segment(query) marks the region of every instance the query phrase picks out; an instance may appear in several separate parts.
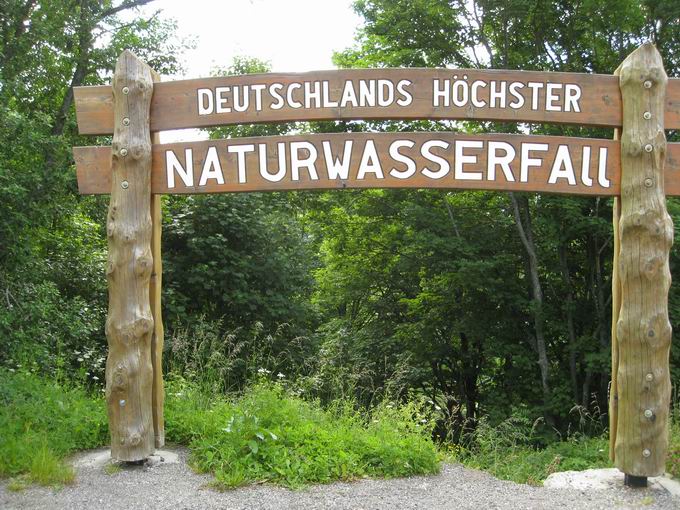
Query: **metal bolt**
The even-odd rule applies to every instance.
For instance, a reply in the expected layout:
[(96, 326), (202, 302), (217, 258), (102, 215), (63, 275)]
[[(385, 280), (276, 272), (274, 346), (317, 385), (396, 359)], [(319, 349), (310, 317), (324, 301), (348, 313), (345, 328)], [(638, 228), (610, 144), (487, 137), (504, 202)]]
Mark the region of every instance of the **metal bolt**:
[(126, 86), (122, 88), (123, 95), (124, 94), (126, 95), (129, 94), (129, 87)]
[(129, 185), (128, 181), (122, 181), (121, 186), (124, 189), (128, 189)]
[(651, 112), (647, 111), (643, 113), (643, 117), (646, 121), (647, 120), (651, 119)]
[(652, 81), (650, 80), (645, 80), (643, 86), (644, 84), (644, 88), (649, 89), (652, 87)]
[(126, 405), (126, 401), (123, 399), (122, 398), (119, 402), (119, 404), (122, 408), (123, 407)]
[(652, 381), (654, 377), (652, 373), (647, 373), (645, 377), (646, 381), (650, 382)]
[(120, 444), (125, 444), (125, 438), (120, 438)]
[(124, 157), (127, 156), (128, 152), (129, 151), (125, 148), (121, 148), (123, 149), (120, 149), (120, 155)]
[(651, 456), (651, 451), (649, 449), (645, 448), (642, 453), (643, 457), (647, 458)]
[[(650, 186), (651, 188), (653, 184), (653, 180), (650, 178), (646, 178), (644, 181), (644, 185), (649, 188)], [(651, 331), (651, 335), (649, 336), (653, 336), (653, 331)]]
[(122, 122), (124, 126), (129, 126), (130, 122), (130, 119), (126, 117), (124, 117)]
[[(649, 153), (651, 153), (653, 150), (653, 146), (651, 144), (647, 144), (644, 146), (644, 150)], [(122, 151), (121, 152), (122, 154)]]
[(644, 416), (649, 419), (653, 417), (653, 412), (649, 409), (648, 409), (644, 411)]

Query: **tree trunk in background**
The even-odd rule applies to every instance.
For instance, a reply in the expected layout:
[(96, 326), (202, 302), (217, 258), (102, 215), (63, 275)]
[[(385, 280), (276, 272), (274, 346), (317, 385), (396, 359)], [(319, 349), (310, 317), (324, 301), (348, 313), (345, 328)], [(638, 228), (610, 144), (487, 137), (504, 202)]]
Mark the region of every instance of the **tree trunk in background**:
[(565, 242), (561, 242), (558, 247), (559, 262), (563, 281), (566, 289), (566, 293), (564, 307), (567, 325), (567, 329), (569, 341), (569, 365), (571, 384), (574, 400), (576, 404), (580, 403), (579, 395), (577, 367), (576, 359), (577, 353), (576, 337), (574, 323), (574, 304), (573, 285), (569, 271), (567, 257), (567, 247)]
[(544, 331), (543, 305), (544, 299), (538, 271), (539, 265), (533, 235), (528, 200), (525, 196), (518, 196), (514, 193), (510, 193), (514, 216), (519, 236), (527, 254), (529, 274), (531, 282), (532, 310), (534, 324), (538, 362), (540, 370), (544, 405), (544, 416), (547, 424), (554, 426), (554, 420), (549, 409), (551, 401), (551, 392), (549, 382), (549, 366)]

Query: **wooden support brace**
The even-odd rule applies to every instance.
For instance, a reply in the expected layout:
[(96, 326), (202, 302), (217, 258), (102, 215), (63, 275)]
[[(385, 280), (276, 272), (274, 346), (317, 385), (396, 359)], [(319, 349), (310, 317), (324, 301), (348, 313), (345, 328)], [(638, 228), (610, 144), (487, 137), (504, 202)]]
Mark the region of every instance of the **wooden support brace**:
[[(612, 393), (617, 396), (614, 445), (615, 466), (631, 477), (659, 476), (664, 472), (669, 430), (668, 424), (671, 387), (669, 365), (671, 327), (668, 316), (668, 293), (671, 281), (669, 266), (669, 251), (673, 241), (673, 224), (667, 212), (664, 190), (664, 164), (666, 156), (666, 141), (664, 131), (664, 104), (667, 79), (659, 52), (648, 42), (628, 56), (615, 73), (619, 78), (622, 98), (623, 122), (621, 133), (621, 192), (618, 231), (620, 242), (614, 285), (618, 279), (620, 287), (620, 305), (613, 346), (613, 359), (617, 364)], [(616, 319), (616, 302), (613, 298)]]
[(106, 395), (111, 437), (111, 454), (113, 459), (120, 461), (140, 461), (153, 454), (155, 441), (152, 399), (153, 377), (151, 346), (154, 329), (154, 320), (150, 304), (150, 279), (154, 266), (151, 247), (152, 235), (151, 200), (151, 146), (149, 113), (153, 89), (152, 69), (130, 52), (126, 51), (119, 56), (113, 78), (114, 120), (115, 125), (112, 147), (112, 186), (107, 221), (109, 306), (106, 330), (109, 349), (106, 367)]
[[(162, 365), (162, 357), (164, 341), (164, 329), (162, 319), (161, 293), (162, 287), (162, 265), (161, 244), (162, 222), (162, 195), (151, 194), (152, 237), (151, 246), (153, 261), (153, 269), (150, 280), (150, 304), (154, 322), (154, 330), (151, 343), (151, 351), (153, 371), (153, 385), (152, 394), (153, 420), (155, 440), (155, 448), (161, 448), (165, 444), (164, 421), (164, 389)], [(160, 143), (159, 133), (152, 133), (152, 144)], [(160, 75), (152, 70), (152, 77), (154, 82), (160, 82)]]

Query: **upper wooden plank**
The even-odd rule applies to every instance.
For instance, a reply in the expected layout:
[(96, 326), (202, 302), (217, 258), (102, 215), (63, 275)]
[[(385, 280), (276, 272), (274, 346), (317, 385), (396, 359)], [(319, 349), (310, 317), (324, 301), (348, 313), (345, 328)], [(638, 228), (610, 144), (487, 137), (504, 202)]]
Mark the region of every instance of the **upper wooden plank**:
[[(609, 127), (619, 127), (622, 121), (620, 92), (617, 77), (608, 75), (519, 71), (426, 69), (405, 68), (401, 69), (355, 69), (291, 74), (285, 73), (259, 74), (166, 82), (155, 85), (151, 108), (151, 131), (236, 124), (297, 121), (371, 119), (457, 119), (572, 124)], [(84, 135), (109, 134), (113, 132), (113, 110), (111, 86), (91, 86), (74, 88), (79, 132)], [(680, 79), (671, 79), (668, 84), (665, 117), (665, 128), (680, 129)]]

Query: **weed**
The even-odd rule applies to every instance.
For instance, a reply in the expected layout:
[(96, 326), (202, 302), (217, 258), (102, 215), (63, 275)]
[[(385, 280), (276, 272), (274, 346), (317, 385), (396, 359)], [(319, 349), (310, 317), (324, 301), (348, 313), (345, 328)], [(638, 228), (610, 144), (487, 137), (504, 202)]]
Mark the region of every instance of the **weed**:
[(365, 476), (389, 477), (438, 472), (439, 464), (437, 450), (429, 438), (431, 427), (426, 418), (414, 404), (401, 407), (386, 404), (365, 415), (358, 413), (351, 402), (337, 402), (325, 410), (316, 402), (308, 402), (285, 391), (281, 384), (259, 383), (251, 387), (238, 399), (209, 401), (196, 387), (181, 380), (168, 384), (167, 417), (167, 435), (170, 440), (189, 444), (192, 454), (192, 466), (199, 471), (215, 473), (216, 481), (213, 485), (225, 489), (251, 483), (270, 482), (297, 489), (311, 483), (325, 483), (337, 480), (347, 480)]
[(117, 463), (111, 462), (104, 467), (104, 472), (109, 475), (114, 475), (119, 473), (122, 471), (122, 467)]
[(33, 374), (0, 370), (0, 476), (9, 477), (25, 475), (30, 482), (45, 485), (63, 485), (73, 482), (75, 472), (63, 461), (67, 455), (79, 449), (93, 448), (106, 444), (108, 437), (104, 404), (100, 398), (89, 395), (82, 389), (69, 387)]

